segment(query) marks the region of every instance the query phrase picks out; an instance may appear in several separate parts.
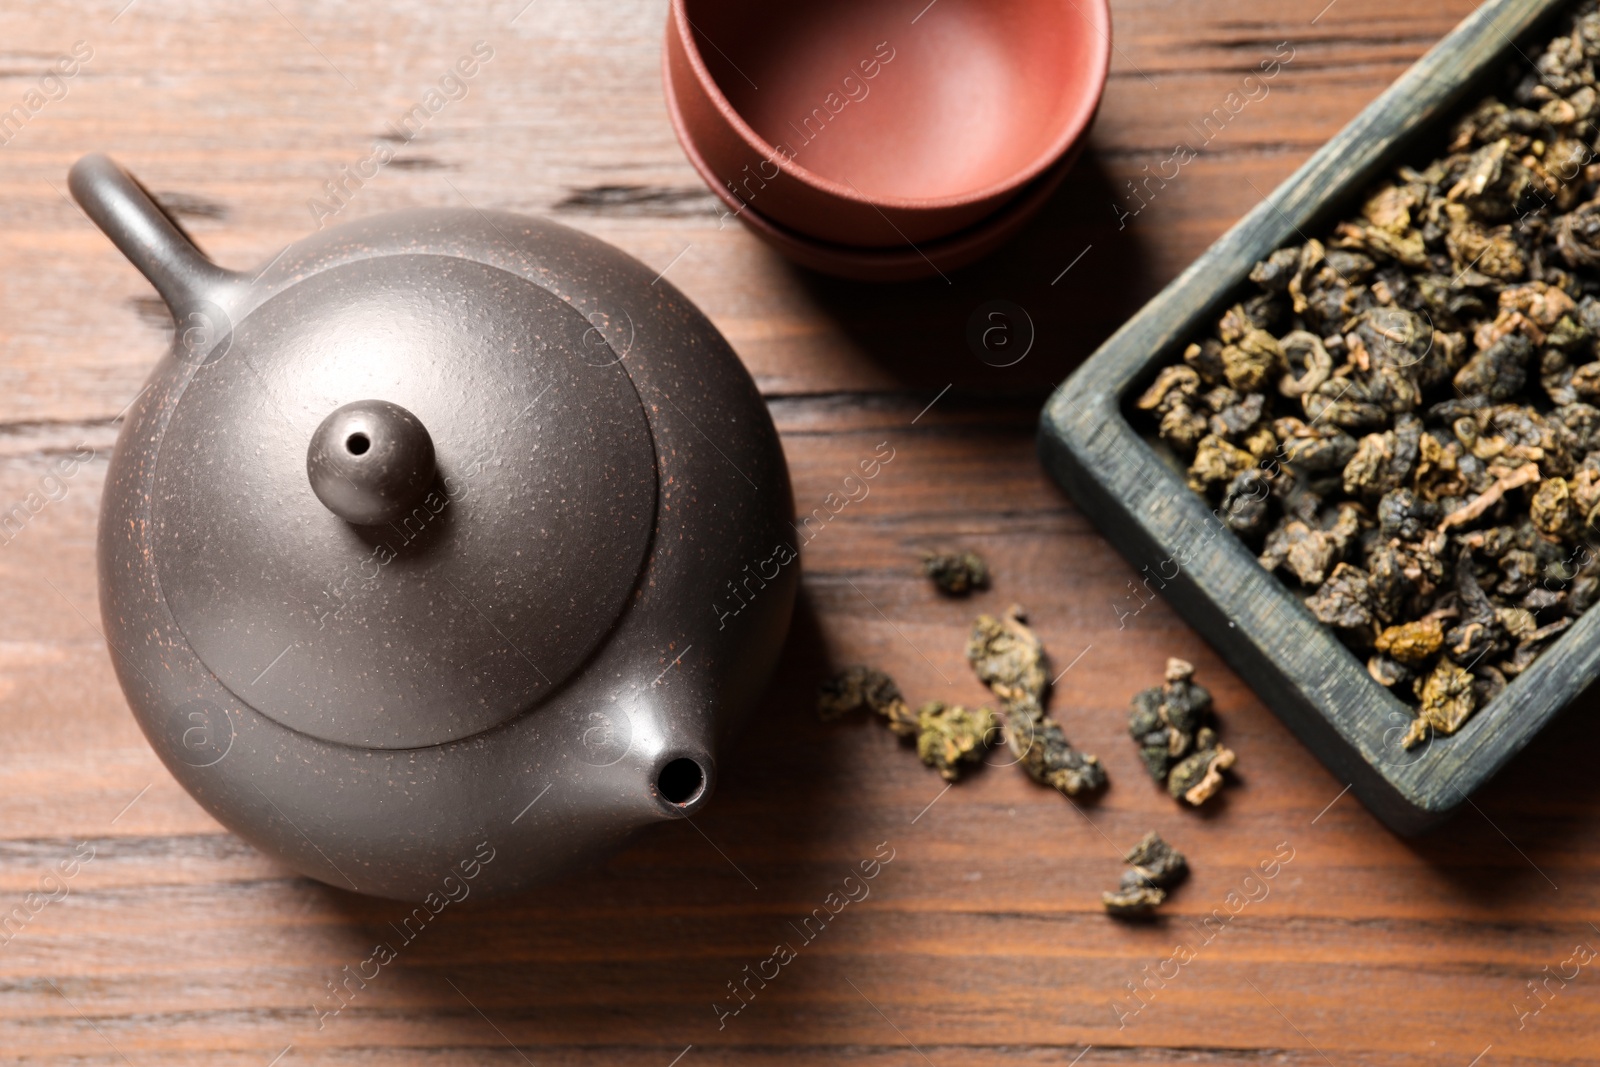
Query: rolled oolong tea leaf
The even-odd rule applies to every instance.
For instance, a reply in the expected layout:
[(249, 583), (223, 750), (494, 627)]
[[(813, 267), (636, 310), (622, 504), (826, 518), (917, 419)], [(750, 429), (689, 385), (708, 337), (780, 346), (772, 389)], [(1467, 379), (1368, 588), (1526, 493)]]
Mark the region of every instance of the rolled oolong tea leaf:
[(1186, 857), (1163, 840), (1157, 832), (1151, 830), (1125, 855), (1125, 861), (1131, 865), (1135, 874), (1149, 884), (1164, 888), (1170, 888), (1182, 880), (1188, 873)]
[(979, 678), (1000, 700), (1000, 720), (1005, 728), (1006, 744), (1029, 777), (1071, 798), (1106, 786), (1106, 769), (1096, 757), (1073, 748), (1059, 722), (1045, 715), (1045, 691), (1050, 675), (1046, 673), (1045, 647), (1024, 621), (1028, 615), (1017, 605), (1012, 605), (1000, 619), (983, 614), (973, 621), (973, 632), (966, 642), (966, 656)]
[(1167, 898), (1166, 890), (1136, 883), (1131, 885), (1122, 885), (1116, 890), (1102, 892), (1102, 902), (1106, 912), (1116, 917), (1135, 918), (1147, 916)]
[(1417, 666), (1427, 662), (1438, 652), (1444, 641), (1444, 631), (1440, 618), (1430, 616), (1416, 621), (1387, 627), (1378, 635), (1375, 645), (1376, 651), (1408, 666)]
[(1368, 661), (1367, 669), (1370, 676), (1381, 685), (1391, 689), (1412, 681), (1417, 676), (1411, 668), (1398, 661), (1380, 654), (1372, 656)]
[(907, 704), (894, 680), (882, 671), (862, 665), (852, 665), (818, 687), (818, 712), (821, 719), (828, 721), (862, 709), (868, 709), (885, 718), (892, 732), (901, 737), (915, 736), (918, 730), (918, 715)]
[(1128, 722), (1130, 734), (1139, 745), (1143, 762), (1156, 781), (1164, 781), (1173, 763), (1189, 750), (1194, 740), (1194, 734), (1211, 710), (1211, 697), (1208, 691), (1192, 681), (1194, 666), (1183, 659), (1168, 658), (1164, 685), (1142, 691), (1134, 697)]
[(916, 745), (919, 756), (925, 764), (936, 769), (945, 781), (955, 781), (959, 776), (959, 763), (980, 760), (998, 726), (998, 719), (988, 708), (971, 708), (934, 701), (923, 705), (917, 715)]
[(950, 596), (963, 596), (974, 590), (985, 588), (988, 583), (988, 570), (983, 560), (977, 553), (969, 551), (946, 553), (929, 553), (924, 556), (923, 563), (924, 572), (941, 592)]
[(1171, 795), (1196, 807), (1216, 793), (1224, 782), (1222, 774), (1236, 763), (1236, 753), (1218, 744), (1215, 731), (1209, 724), (1213, 716), (1210, 691), (1192, 681), (1194, 666), (1186, 660), (1169, 657), (1164, 685), (1144, 690), (1133, 698), (1128, 731), (1138, 744), (1142, 761), (1156, 781), (1165, 783)]
[(1166, 899), (1168, 890), (1188, 874), (1186, 858), (1169, 845), (1155, 832), (1151, 831), (1124, 858), (1131, 868), (1123, 873), (1118, 889), (1102, 893), (1103, 908), (1111, 915), (1121, 917), (1139, 917), (1148, 915)]
[(1134, 695), (1128, 721), (1129, 733), (1139, 746), (1141, 758), (1152, 777), (1163, 782), (1173, 759), (1182, 755), (1181, 748), (1187, 746), (1187, 739), (1170, 725), (1162, 715), (1162, 687), (1153, 687)]
[(1373, 603), (1369, 577), (1366, 572), (1345, 562), (1340, 562), (1317, 591), (1306, 599), (1306, 605), (1321, 622), (1336, 629), (1361, 630), (1370, 627), (1374, 621)]
[(1043, 697), (1048, 679), (1045, 657), (1041, 642), (1025, 622), (1026, 614), (1020, 606), (1013, 605), (998, 619), (986, 614), (980, 615), (973, 624), (966, 652), (969, 661), (981, 681), (991, 689), (1003, 704), (1003, 710), (1010, 716), (1022, 711), (1033, 719), (1043, 714)]
[(851, 665), (819, 686), (817, 706), (819, 715), (825, 722), (864, 708), (883, 714), (894, 703), (903, 701), (902, 694), (893, 679), (882, 671), (863, 665)]
[(1045, 656), (1040, 639), (1026, 624), (1026, 613), (1020, 605), (1012, 605), (998, 618), (982, 614), (975, 620), (969, 637), (967, 655), (980, 679), (1007, 700), (1039, 703), (1042, 699), (1047, 679)]
[(977, 676), (997, 695), (1008, 746), (1028, 776), (1071, 797), (1100, 789), (1106, 784), (1106, 773), (1096, 757), (1074, 749), (1058, 722), (1044, 714), (1043, 701), (1048, 681), (1046, 659), (1040, 640), (1025, 623), (1025, 611), (1014, 604), (1001, 619), (981, 614), (974, 622), (966, 652)]
[(1402, 739), (1403, 748), (1411, 749), (1436, 733), (1445, 735), (1454, 734), (1475, 710), (1473, 675), (1446, 657), (1442, 657), (1431, 673), (1415, 685), (1419, 701), (1418, 714)]
[(1171, 727), (1190, 734), (1199, 727), (1212, 710), (1212, 697), (1208, 690), (1193, 682), (1194, 665), (1186, 660), (1174, 657), (1168, 659), (1165, 671), (1165, 682), (1161, 689), (1161, 712), (1164, 719)]
[(1007, 721), (1007, 741), (1026, 773), (1036, 782), (1049, 786), (1070, 797), (1101, 789), (1107, 781), (1104, 769), (1094, 755), (1079, 752), (1068, 741), (1059, 723), (1047, 715), (1021, 723)]
[[(1593, 151), (1600, 119), (1600, 8), (1590, 0), (1571, 8), (1544, 47), (1527, 49), (1533, 65), (1461, 115), (1437, 160), (1391, 171), (1352, 215), (1299, 245), (1276, 250), (1251, 270), (1246, 290), (1157, 377), (1135, 405), (1187, 469), (1188, 483), (1313, 614), (1366, 663), (1370, 676), (1419, 711), (1407, 744), (1451, 733), (1523, 671), (1600, 598), (1600, 558), (1587, 546), (1600, 539), (1600, 245), (1600, 171)], [(1156, 705), (1137, 702), (1132, 731), (1153, 774), (1177, 758), (1185, 794), (1216, 775), (1198, 743), (1180, 758), (1163, 754)]]
[(960, 763), (978, 760), (996, 735), (1001, 720), (988, 708), (973, 709), (934, 701), (912, 711), (894, 681), (884, 672), (858, 664), (847, 668), (819, 687), (818, 710), (824, 721), (866, 708), (883, 717), (892, 733), (902, 738), (914, 738), (918, 754), (925, 764), (936, 769), (948, 782), (958, 779)]
[(1171, 796), (1197, 807), (1219, 791), (1224, 782), (1223, 772), (1232, 768), (1236, 761), (1236, 754), (1218, 742), (1214, 731), (1203, 727), (1196, 737), (1196, 751), (1174, 766), (1168, 778), (1168, 790)]

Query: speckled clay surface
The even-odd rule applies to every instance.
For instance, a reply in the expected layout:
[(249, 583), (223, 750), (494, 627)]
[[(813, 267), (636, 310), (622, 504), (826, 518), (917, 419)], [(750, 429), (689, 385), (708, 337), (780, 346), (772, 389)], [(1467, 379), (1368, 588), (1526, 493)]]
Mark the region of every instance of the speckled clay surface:
[[(101, 612), (120, 682), (150, 742), (181, 783), (221, 822), (307, 875), (360, 892), (420, 900), (485, 842), (495, 851), (474, 886), (514, 892), (616, 846), (644, 825), (695, 811), (716, 784), (716, 745), (764, 687), (787, 630), (798, 579), (787, 468), (767, 410), (738, 359), (699, 310), (646, 267), (604, 243), (547, 221), (498, 212), (417, 209), (330, 228), (290, 247), (256, 276), (212, 267), (109, 159), (90, 156), (73, 169), (72, 192), (171, 305), (179, 332), (126, 419), (101, 502)], [(305, 473), (309, 440), (339, 406), (369, 398), (399, 404), (425, 424), (438, 454), (435, 486), (409, 518), (375, 527), (347, 523), (318, 500)], [(705, 784), (680, 804), (658, 794), (662, 767), (684, 756), (701, 765)]]

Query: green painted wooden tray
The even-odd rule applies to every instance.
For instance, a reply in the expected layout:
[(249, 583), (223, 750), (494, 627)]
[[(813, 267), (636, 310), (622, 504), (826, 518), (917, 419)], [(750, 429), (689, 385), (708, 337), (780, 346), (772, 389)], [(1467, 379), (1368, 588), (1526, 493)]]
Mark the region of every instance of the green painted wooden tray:
[(1440, 821), (1497, 771), (1600, 672), (1600, 611), (1588, 613), (1456, 734), (1406, 752), (1399, 744), (1412, 711), (1367, 675), (1364, 665), (1279, 582), (1160, 458), (1123, 413), (1128, 393), (1146, 384), (1222, 311), (1258, 260), (1344, 216), (1373, 181), (1399, 162), (1423, 162), (1437, 154), (1443, 126), (1488, 87), (1566, 5), (1565, 0), (1490, 0), (1440, 42), (1096, 351), (1053, 395), (1040, 418), (1040, 453), (1046, 467), (1112, 541), (1229, 662), (1262, 698), (1360, 799), (1395, 831), (1414, 834)]

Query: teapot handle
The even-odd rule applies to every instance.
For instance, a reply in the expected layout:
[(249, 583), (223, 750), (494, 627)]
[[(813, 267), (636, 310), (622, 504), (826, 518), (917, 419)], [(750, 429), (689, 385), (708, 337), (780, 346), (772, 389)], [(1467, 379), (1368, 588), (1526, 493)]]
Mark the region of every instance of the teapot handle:
[(244, 276), (213, 264), (137, 180), (108, 156), (96, 153), (80, 158), (69, 171), (69, 189), (89, 217), (156, 288), (178, 323), (207, 303), (223, 304), (245, 281)]

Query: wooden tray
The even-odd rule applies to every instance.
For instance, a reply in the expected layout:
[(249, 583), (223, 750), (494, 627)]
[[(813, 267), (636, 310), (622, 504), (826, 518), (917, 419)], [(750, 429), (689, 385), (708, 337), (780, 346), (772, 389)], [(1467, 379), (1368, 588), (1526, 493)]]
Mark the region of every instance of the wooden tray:
[(1270, 573), (1130, 424), (1123, 410), (1129, 391), (1143, 386), (1234, 299), (1256, 261), (1343, 216), (1374, 181), (1400, 162), (1424, 163), (1438, 154), (1444, 125), (1495, 83), (1509, 61), (1526, 62), (1521, 53), (1569, 6), (1567, 0), (1491, 0), (1458, 26), (1107, 341), (1053, 394), (1041, 417), (1039, 444), (1044, 465), (1158, 592), (1203, 634), (1276, 713), (1371, 810), (1398, 833), (1416, 833), (1440, 821), (1497, 771), (1600, 672), (1600, 610), (1588, 613), (1457, 733), (1406, 752), (1399, 742), (1414, 713), (1367, 674), (1364, 665)]

